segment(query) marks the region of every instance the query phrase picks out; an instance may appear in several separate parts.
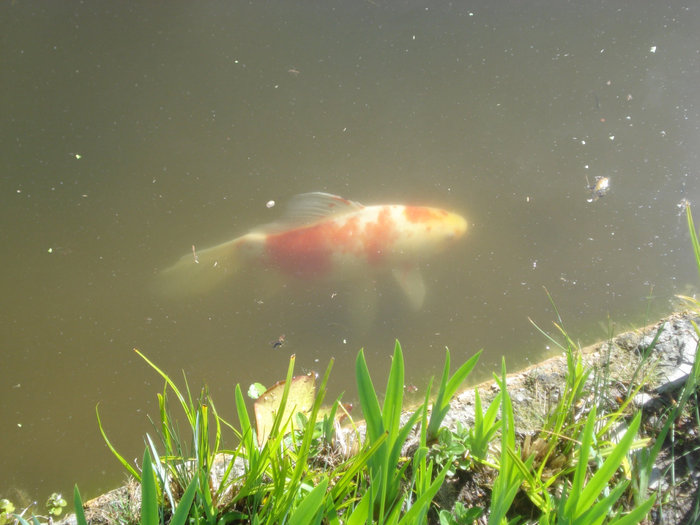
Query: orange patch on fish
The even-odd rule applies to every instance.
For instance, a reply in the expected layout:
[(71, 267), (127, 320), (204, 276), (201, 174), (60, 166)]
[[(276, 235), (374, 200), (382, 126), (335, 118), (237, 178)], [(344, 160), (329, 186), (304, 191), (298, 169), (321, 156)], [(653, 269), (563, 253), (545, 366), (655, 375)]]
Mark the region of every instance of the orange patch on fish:
[(332, 253), (327, 241), (333, 224), (322, 224), (306, 228), (297, 229), (282, 233), (269, 235), (265, 241), (266, 251), (270, 263), (284, 272), (301, 277), (309, 277), (329, 272), (332, 268)]
[(412, 223), (429, 223), (433, 221), (438, 221), (445, 218), (448, 214), (448, 211), (433, 208), (410, 206), (406, 206), (404, 210), (404, 214), (407, 220)]

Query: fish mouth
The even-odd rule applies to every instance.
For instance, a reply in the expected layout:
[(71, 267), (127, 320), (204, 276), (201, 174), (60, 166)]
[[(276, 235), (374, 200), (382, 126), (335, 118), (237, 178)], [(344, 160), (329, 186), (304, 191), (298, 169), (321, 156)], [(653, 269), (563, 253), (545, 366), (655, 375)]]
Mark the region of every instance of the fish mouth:
[(466, 219), (459, 215), (455, 214), (451, 214), (451, 221), (452, 231), (448, 233), (448, 239), (457, 239), (461, 237), (466, 233), (468, 226)]
[(459, 215), (451, 213), (448, 217), (443, 229), (444, 241), (450, 243), (464, 236), (468, 227), (467, 221)]

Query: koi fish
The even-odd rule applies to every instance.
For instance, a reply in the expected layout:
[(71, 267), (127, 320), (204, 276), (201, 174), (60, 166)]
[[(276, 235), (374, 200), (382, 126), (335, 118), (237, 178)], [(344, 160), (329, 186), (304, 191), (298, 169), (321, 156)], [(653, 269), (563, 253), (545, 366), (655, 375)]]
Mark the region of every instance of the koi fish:
[(171, 288), (179, 288), (183, 291), (207, 292), (234, 275), (242, 265), (274, 270), (283, 275), (305, 280), (339, 280), (364, 276), (370, 273), (388, 271), (393, 274), (414, 309), (420, 309), (425, 295), (425, 285), (418, 265), (428, 257), (441, 251), (463, 236), (467, 228), (467, 221), (459, 215), (437, 208), (400, 205), (382, 205), (368, 206), (328, 193), (314, 192), (297, 195), (291, 199), (285, 215), (276, 222), (259, 227), (235, 239), (201, 251), (193, 251), (162, 273)]

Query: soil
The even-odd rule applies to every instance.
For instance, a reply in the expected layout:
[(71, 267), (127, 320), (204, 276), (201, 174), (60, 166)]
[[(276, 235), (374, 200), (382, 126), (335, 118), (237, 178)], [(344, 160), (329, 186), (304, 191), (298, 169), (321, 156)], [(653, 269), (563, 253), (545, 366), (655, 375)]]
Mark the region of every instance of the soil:
[[(694, 315), (680, 312), (652, 325), (614, 337), (607, 341), (582, 349), (583, 363), (594, 370), (588, 381), (606, 381), (607, 401), (619, 406), (629, 390), (643, 385), (625, 410), (629, 413), (643, 411), (641, 433), (653, 438), (658, 431), (664, 410), (675, 403), (695, 360), (698, 341), (693, 325)], [(658, 457), (649, 489), (658, 493), (657, 503), (644, 524), (679, 524), (698, 523), (700, 487), (700, 434), (697, 423), (697, 406), (693, 406), (675, 421), (673, 440), (668, 436)], [(556, 405), (567, 375), (567, 358), (563, 354), (508, 376), (507, 384), (516, 420), (516, 434), (521, 447), (534, 447), (544, 419)], [(457, 501), (468, 507), (478, 506), (488, 508), (495, 472), (477, 468), (457, 471), (454, 477), (448, 478), (435, 500), (439, 508), (451, 510)], [(86, 503), (85, 512), (90, 524), (116, 523), (117, 516), (137, 517), (140, 505), (140, 487), (133, 482)], [(458, 422), (468, 427), (474, 420), (474, 388), (456, 395), (443, 425), (454, 429)], [(536, 511), (523, 494), (513, 502), (519, 516), (536, 519)], [(477, 386), (484, 408), (500, 390), (493, 381)], [(61, 524), (75, 523), (74, 516), (68, 516)], [(405, 454), (415, 447), (409, 439)], [(219, 463), (223, 469), (228, 460), (224, 456)], [(438, 523), (437, 516), (433, 515), (430, 522)]]

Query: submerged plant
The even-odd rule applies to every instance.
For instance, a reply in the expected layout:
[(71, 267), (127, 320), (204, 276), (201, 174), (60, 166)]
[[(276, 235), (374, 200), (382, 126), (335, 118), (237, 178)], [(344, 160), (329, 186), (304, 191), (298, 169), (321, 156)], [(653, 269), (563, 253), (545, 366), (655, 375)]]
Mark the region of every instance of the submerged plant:
[(9, 499), (4, 498), (0, 500), (0, 525), (4, 525), (10, 522), (12, 514), (15, 510), (15, 506), (13, 504)]
[(57, 517), (61, 515), (64, 509), (67, 505), (66, 501), (61, 494), (57, 493), (52, 493), (48, 499), (46, 503), (46, 507), (48, 512), (50, 516)]

